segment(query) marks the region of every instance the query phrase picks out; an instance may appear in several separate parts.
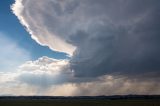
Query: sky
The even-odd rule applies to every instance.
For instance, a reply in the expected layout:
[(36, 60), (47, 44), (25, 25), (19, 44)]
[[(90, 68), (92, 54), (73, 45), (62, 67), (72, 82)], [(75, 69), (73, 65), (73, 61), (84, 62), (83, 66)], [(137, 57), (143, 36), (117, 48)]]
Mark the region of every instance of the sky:
[(160, 0), (39, 0), (37, 3), (37, 0), (4, 0), (0, 2), (0, 91), (0, 95), (30, 95), (53, 96), (86, 96), (109, 95), (143, 94), (147, 95), (154, 94), (160, 94), (160, 77), (160, 19)]

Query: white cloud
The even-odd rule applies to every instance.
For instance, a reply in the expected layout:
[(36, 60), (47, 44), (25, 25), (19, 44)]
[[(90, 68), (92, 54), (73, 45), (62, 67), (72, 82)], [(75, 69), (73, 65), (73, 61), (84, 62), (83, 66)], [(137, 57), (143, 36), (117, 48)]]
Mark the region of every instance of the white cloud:
[[(25, 26), (28, 32), (31, 34), (32, 38), (40, 44), (44, 46), (48, 46), (51, 49), (55, 51), (64, 52), (70, 54), (68, 55), (72, 55), (75, 49), (76, 48), (72, 45), (68, 43), (67, 43), (66, 39), (64, 39), (59, 35), (56, 33), (54, 33), (49, 30), (48, 29), (49, 26), (46, 26), (44, 25), (46, 20), (49, 20), (45, 18), (55, 18), (52, 15), (48, 17), (47, 15), (47, 11), (48, 9), (46, 7), (50, 1), (51, 0), (44, 1), (42, 0), (38, 2), (35, 0), (30, 1), (30, 0), (27, 1), (23, 0), (16, 0), (15, 4), (11, 5), (13, 6), (11, 7), (14, 13), (18, 18), (20, 20), (21, 24)], [(51, 26), (50, 29), (56, 30), (56, 26), (55, 28)], [(46, 17), (43, 17), (43, 14), (46, 14)], [(53, 23), (52, 21), (47, 24), (52, 23)], [(43, 6), (46, 5), (45, 7)], [(43, 12), (45, 11), (46, 13)], [(49, 13), (48, 15), (50, 15)]]
[(59, 84), (67, 83), (70, 79), (72, 76), (71, 72), (72, 73), (69, 69), (68, 62), (68, 60), (60, 60), (49, 58), (45, 56), (44, 56), (34, 61), (28, 61), (19, 66), (19, 69), (18, 67), (11, 72), (1, 72), (0, 75), (0, 90), (2, 91), (0, 94), (1, 95), (40, 95), (44, 92), (46, 92), (46, 90), (52, 86)]
[(71, 78), (72, 77), (72, 73), (69, 67), (69, 63), (68, 60), (59, 60), (51, 58), (44, 56), (35, 61), (28, 61), (20, 66), (18, 72), (21, 73), (17, 79), (23, 82), (28, 84), (43, 87), (41, 88), (46, 87), (46, 88), (55, 84), (60, 84), (68, 82)]

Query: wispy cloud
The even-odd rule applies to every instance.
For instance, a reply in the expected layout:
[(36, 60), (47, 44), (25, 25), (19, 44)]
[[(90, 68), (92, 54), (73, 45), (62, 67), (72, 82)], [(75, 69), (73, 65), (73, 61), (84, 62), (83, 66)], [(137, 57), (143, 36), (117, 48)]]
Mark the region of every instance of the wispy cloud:
[(0, 33), (0, 61), (1, 59), (0, 64), (0, 72), (10, 72), (15, 71), (15, 70), (18, 66), (22, 64), (26, 61), (31, 59), (30, 54), (28, 51), (21, 47), (15, 42), (6, 36), (6, 34), (2, 33)]

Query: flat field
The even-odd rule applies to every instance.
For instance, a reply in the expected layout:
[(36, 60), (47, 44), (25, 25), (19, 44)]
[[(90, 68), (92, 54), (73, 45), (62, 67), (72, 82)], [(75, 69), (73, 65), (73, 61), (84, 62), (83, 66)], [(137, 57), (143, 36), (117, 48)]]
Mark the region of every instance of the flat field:
[(40, 100), (15, 100), (17, 99), (11, 100), (3, 99), (1, 100), (0, 101), (0, 106), (160, 106), (160, 99), (131, 99), (132, 100), (128, 99), (111, 100), (107, 100), (101, 99), (103, 100), (97, 99), (99, 100), (93, 99), (87, 99), (89, 100), (85, 99), (57, 99), (45, 100), (47, 99), (43, 100), (44, 99)]

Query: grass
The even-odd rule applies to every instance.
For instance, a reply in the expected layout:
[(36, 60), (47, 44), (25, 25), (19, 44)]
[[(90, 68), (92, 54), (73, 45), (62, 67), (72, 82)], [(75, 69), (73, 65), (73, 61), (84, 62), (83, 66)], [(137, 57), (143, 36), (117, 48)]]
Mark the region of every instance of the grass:
[(86, 100), (82, 99), (64, 99), (56, 100), (52, 99), (54, 100), (0, 100), (0, 106), (160, 106), (160, 101), (159, 99), (141, 100), (142, 99), (138, 100), (139, 99), (131, 100), (90, 100), (84, 99)]

